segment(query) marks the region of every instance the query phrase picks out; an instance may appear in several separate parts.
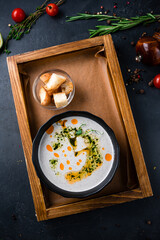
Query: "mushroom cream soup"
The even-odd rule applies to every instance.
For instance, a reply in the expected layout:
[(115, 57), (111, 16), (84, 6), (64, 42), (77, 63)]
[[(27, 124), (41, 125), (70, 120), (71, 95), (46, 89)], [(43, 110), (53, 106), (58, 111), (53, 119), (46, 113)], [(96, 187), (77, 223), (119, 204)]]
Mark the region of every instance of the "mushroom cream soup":
[(50, 126), (50, 127), (44, 134), (40, 142), (38, 153), (39, 162), (42, 170), (45, 175), (52, 183), (58, 187), (67, 191), (71, 191), (76, 192), (85, 191), (97, 186), (104, 180), (109, 173), (112, 167), (113, 162), (115, 153), (113, 147), (112, 142), (108, 134), (101, 125), (90, 119), (84, 117), (76, 116), (74, 117), (69, 117), (65, 118)]

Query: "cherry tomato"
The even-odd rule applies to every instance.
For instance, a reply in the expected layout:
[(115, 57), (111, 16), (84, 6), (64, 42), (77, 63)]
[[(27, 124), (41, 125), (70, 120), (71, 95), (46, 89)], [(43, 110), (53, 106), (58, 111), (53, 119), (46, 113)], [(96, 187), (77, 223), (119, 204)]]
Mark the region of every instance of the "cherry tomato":
[(53, 16), (57, 15), (59, 10), (57, 5), (53, 3), (51, 3), (46, 6), (46, 11), (48, 15)]
[(18, 23), (23, 21), (24, 20), (26, 16), (24, 11), (22, 10), (24, 9), (19, 8), (15, 8), (12, 12), (12, 19), (16, 22)]
[(159, 74), (155, 76), (153, 80), (153, 83), (156, 88), (160, 88), (160, 74)]

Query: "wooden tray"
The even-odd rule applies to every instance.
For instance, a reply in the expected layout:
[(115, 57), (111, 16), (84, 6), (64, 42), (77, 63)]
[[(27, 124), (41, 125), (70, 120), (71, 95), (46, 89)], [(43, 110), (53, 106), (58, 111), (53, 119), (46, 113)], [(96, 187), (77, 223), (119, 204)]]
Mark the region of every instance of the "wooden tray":
[[(61, 45), (13, 56), (7, 58), (8, 67), (17, 116), (25, 158), (37, 219), (39, 221), (82, 212), (129, 201), (151, 196), (153, 195), (144, 160), (138, 136), (129, 102), (123, 80), (115, 49), (112, 40), (111, 35), (104, 36)], [(38, 105), (34, 100), (32, 94), (31, 89), (33, 81), (42, 68), (56, 68), (54, 67), (64, 66), (63, 70), (69, 70), (69, 73), (76, 84), (76, 94), (72, 102), (67, 109), (62, 110), (61, 112), (68, 110), (86, 110), (103, 118), (106, 122), (114, 131), (119, 143), (121, 151), (120, 164), (119, 168), (112, 182), (99, 193), (87, 198), (79, 199), (64, 198), (59, 195), (49, 191), (40, 181), (36, 174), (32, 161), (32, 142), (39, 127), (52, 116), (60, 112), (47, 110)], [(87, 81), (91, 81), (89, 85), (85, 85)], [(88, 69), (88, 74), (85, 70)]]

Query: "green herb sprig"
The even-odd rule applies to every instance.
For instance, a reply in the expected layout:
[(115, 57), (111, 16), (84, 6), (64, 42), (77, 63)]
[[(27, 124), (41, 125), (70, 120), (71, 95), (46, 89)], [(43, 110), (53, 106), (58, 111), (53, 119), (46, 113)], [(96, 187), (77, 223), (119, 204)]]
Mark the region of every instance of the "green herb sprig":
[(138, 25), (143, 24), (147, 24), (152, 23), (158, 21), (160, 21), (160, 15), (154, 15), (150, 13), (147, 13), (147, 14), (143, 16), (139, 16), (128, 18), (121, 17), (108, 15), (96, 15), (79, 13), (75, 16), (69, 17), (68, 16), (66, 21), (69, 22), (73, 21), (80, 20), (97, 19), (97, 21), (102, 21), (109, 20), (109, 25), (98, 25), (97, 24), (96, 29), (89, 29), (90, 37), (93, 37), (99, 35), (99, 36), (116, 32), (117, 31), (129, 29)]
[[(30, 14), (25, 20), (20, 23), (13, 25), (10, 26), (10, 30), (11, 29), (4, 44), (4, 52), (7, 54), (9, 54), (11, 51), (8, 50), (8, 43), (11, 39), (15, 39), (17, 40), (21, 39), (24, 34), (28, 34), (30, 31), (33, 25), (34, 24), (35, 24), (39, 17), (44, 14), (46, 10), (46, 6), (49, 1), (50, 0), (45, 0), (45, 2), (39, 7), (37, 7), (36, 11)], [(59, 6), (63, 4), (65, 0), (60, 0), (57, 2), (54, 3), (58, 6)]]

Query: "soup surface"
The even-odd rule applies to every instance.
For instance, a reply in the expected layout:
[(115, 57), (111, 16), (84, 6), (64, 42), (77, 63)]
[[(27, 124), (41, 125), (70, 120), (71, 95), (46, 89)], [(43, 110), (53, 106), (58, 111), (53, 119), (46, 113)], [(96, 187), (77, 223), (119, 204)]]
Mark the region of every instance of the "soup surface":
[(77, 192), (84, 191), (88, 190), (100, 184), (104, 180), (111, 170), (115, 155), (112, 142), (108, 134), (101, 125), (94, 121), (88, 118), (77, 116), (65, 118), (50, 126), (50, 127), (44, 134), (41, 139), (38, 151), (38, 156), (40, 165), (43, 172), (50, 182), (51, 182), (58, 187), (67, 191)]

